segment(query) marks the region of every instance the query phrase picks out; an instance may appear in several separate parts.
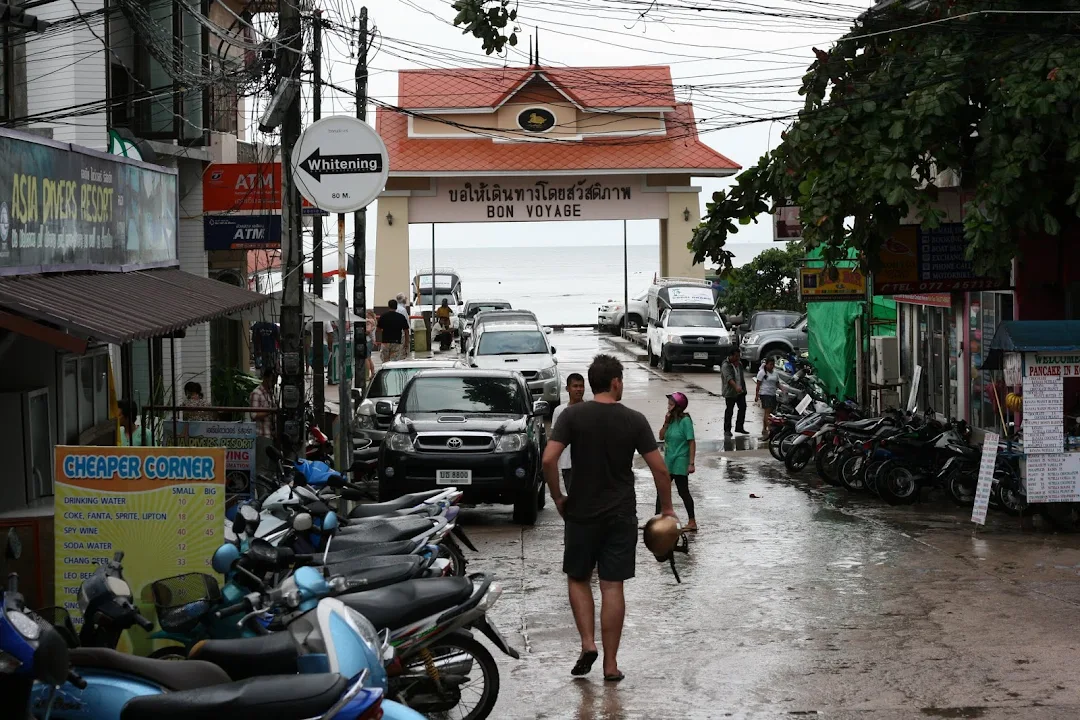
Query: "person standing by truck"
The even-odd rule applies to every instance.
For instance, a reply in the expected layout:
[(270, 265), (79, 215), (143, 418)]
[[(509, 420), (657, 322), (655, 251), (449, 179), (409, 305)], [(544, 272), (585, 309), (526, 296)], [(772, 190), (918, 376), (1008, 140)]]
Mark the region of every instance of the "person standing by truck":
[[(578, 373), (572, 373), (567, 376), (566, 386), (568, 397), (568, 404), (557, 407), (553, 413), (551, 427), (554, 428), (566, 407), (575, 405), (583, 401), (585, 390), (584, 377)], [(569, 495), (572, 478), (572, 466), (570, 449), (566, 447), (560, 456), (558, 466), (566, 494)]]
[(723, 394), (726, 404), (724, 420), (724, 438), (732, 438), (732, 415), (737, 406), (738, 412), (734, 431), (741, 434), (748, 434), (744, 427), (746, 411), (746, 394), (744, 373), (739, 350), (737, 346), (732, 346), (728, 358), (721, 367), (721, 374), (723, 385)]

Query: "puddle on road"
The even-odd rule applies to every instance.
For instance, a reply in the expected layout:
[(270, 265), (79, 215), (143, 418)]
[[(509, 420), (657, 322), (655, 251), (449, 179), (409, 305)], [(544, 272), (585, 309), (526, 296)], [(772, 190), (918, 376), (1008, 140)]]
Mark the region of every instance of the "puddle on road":
[(921, 708), (920, 711), (923, 715), (930, 717), (943, 718), (979, 718), (984, 716), (986, 708), (981, 707), (958, 707), (954, 708)]

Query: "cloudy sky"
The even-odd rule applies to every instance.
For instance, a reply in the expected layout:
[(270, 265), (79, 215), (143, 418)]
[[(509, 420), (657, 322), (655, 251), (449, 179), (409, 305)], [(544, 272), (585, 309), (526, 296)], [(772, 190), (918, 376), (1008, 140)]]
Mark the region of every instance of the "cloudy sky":
[[(446, 0), (381, 0), (368, 6), (376, 33), (369, 88), (373, 100), (396, 103), (397, 70), (408, 68), (445, 68), (527, 64), (529, 36), (538, 36), (542, 66), (670, 65), (679, 100), (693, 102), (702, 140), (744, 167), (751, 164), (778, 141), (787, 119), (801, 105), (797, 89), (815, 47), (829, 47), (831, 40), (848, 30), (852, 19), (872, 4), (869, 0), (756, 0), (519, 0), (519, 44), (504, 57), (484, 55), (477, 40), (452, 26), (453, 11)], [(561, 223), (557, 239), (553, 241), (551, 223), (440, 225), (436, 230), (440, 247), (622, 244), (622, 230), (620, 222)], [(349, 36), (339, 32), (326, 39), (327, 69), (331, 83), (352, 89), (354, 61)], [(657, 221), (630, 222), (630, 243), (657, 244)], [(353, 113), (352, 98), (330, 90), (324, 94), (324, 113)], [(734, 242), (765, 242), (771, 240), (771, 229), (765, 222), (742, 229)], [(358, 14), (358, 6), (344, 0), (333, 0), (326, 12), (334, 20), (347, 22)], [(410, 244), (430, 247), (431, 226), (413, 225)], [(702, 179), (694, 183), (703, 187), (701, 212), (710, 194), (730, 181)], [(369, 212), (369, 238), (374, 238), (374, 214)]]

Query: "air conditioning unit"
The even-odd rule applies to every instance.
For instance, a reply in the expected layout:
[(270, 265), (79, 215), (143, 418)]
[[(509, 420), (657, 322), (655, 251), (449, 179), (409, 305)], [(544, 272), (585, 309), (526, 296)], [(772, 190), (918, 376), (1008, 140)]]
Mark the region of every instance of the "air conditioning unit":
[(879, 385), (887, 385), (899, 382), (900, 374), (899, 352), (898, 337), (874, 336), (871, 340), (871, 383)]

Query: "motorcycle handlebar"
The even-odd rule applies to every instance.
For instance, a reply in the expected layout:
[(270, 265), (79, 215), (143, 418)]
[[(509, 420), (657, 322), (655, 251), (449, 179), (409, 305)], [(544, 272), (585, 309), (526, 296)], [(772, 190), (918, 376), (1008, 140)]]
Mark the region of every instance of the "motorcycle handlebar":
[(13, 572), (9, 574), (8, 579), (7, 587), (7, 591), (12, 594), (18, 594), (18, 574)]
[(87, 682), (79, 675), (73, 671), (69, 671), (67, 681), (78, 689), (83, 691), (87, 686)]
[(154, 625), (153, 621), (150, 620), (137, 611), (136, 610), (134, 618), (135, 623), (141, 627), (145, 631), (149, 632), (153, 630)]
[(249, 605), (246, 598), (240, 602), (234, 604), (221, 609), (215, 612), (215, 618), (219, 619), (247, 611), (249, 607)]
[(367, 495), (355, 487), (347, 486), (340, 489), (340, 493), (341, 497), (347, 500), (362, 501)]

